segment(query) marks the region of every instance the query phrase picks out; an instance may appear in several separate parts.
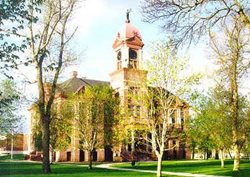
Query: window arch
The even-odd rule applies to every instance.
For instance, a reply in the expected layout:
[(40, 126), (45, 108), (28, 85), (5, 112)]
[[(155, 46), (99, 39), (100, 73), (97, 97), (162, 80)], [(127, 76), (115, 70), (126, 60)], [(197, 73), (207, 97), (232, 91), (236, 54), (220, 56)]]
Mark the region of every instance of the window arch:
[(127, 67), (136, 69), (137, 67), (137, 52), (135, 50), (131, 49), (129, 49), (129, 66)]
[(118, 51), (117, 56), (117, 60), (121, 60), (121, 51)]
[(133, 49), (129, 49), (129, 59), (137, 59), (137, 52), (134, 50)]
[(121, 59), (122, 55), (120, 49), (117, 53), (117, 68), (118, 70), (122, 68), (122, 63)]

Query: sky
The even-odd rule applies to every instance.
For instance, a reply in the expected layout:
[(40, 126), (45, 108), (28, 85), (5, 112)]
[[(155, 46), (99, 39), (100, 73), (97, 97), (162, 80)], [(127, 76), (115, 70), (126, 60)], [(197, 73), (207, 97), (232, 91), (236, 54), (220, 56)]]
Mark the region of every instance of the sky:
[[(65, 78), (69, 77), (71, 71), (74, 70), (78, 71), (80, 77), (86, 77), (90, 79), (105, 80), (109, 81), (109, 74), (114, 70), (115, 64), (115, 56), (112, 47), (113, 42), (117, 33), (125, 22), (126, 18), (126, 10), (131, 8), (133, 10), (130, 14), (131, 23), (136, 27), (137, 27), (142, 35), (142, 39), (145, 45), (144, 48), (144, 59), (148, 59), (150, 56), (149, 52), (151, 44), (165, 38), (167, 34), (162, 31), (157, 24), (144, 23), (142, 20), (142, 15), (140, 12), (140, 0), (129, 0), (125, 1), (121, 0), (88, 0), (79, 5), (81, 6), (76, 12), (71, 26), (78, 26), (78, 29), (72, 44), (77, 56), (79, 56), (79, 60), (78, 65), (68, 68), (64, 73)], [(201, 47), (197, 47), (195, 51), (189, 50), (188, 55), (192, 52), (192, 61), (196, 68), (201, 68), (200, 66), (205, 64), (202, 58), (203, 53)]]
[[(140, 0), (84, 0), (78, 4), (77, 10), (75, 11), (70, 23), (66, 29), (71, 33), (77, 26), (77, 30), (70, 44), (70, 49), (73, 55), (78, 57), (76, 64), (65, 69), (61, 76), (61, 81), (68, 79), (73, 71), (78, 71), (78, 77), (85, 77), (89, 79), (92, 79), (109, 81), (109, 75), (115, 68), (116, 63), (115, 54), (112, 48), (112, 45), (115, 39), (117, 33), (125, 22), (127, 9), (131, 9), (130, 18), (131, 22), (140, 32), (144, 43), (143, 54), (143, 60), (150, 59), (150, 46), (155, 42), (166, 39), (167, 34), (160, 29), (158, 24), (151, 24), (143, 22), (140, 6)], [(210, 70), (210, 66), (204, 52), (204, 45), (200, 44), (193, 46), (187, 51), (185, 49), (185, 55), (190, 56), (191, 65), (190, 66), (192, 71), (198, 71)], [(18, 71), (18, 75), (24, 77), (32, 82), (35, 80), (34, 68), (32, 71), (25, 66), (21, 71)], [(36, 86), (26, 84), (25, 89), (29, 91), (32, 90), (36, 90)]]
[(67, 72), (71, 69), (73, 69), (79, 72), (79, 76), (86, 77), (92, 79), (105, 80), (109, 80), (108, 74), (114, 70), (115, 62), (114, 52), (112, 48), (112, 44), (118, 31), (119, 31), (126, 19), (126, 10), (131, 8), (133, 10), (130, 14), (131, 23), (135, 26), (141, 31), (143, 39), (145, 46), (152, 40), (154, 40), (152, 34), (154, 34), (156, 38), (160, 37), (157, 34), (159, 30), (156, 26), (147, 24), (142, 22), (141, 19), (142, 17), (139, 11), (139, 1), (129, 0), (130, 1), (112, 0), (93, 0), (89, 1), (85, 1), (75, 14), (75, 17), (73, 22), (74, 26), (78, 25), (78, 31), (72, 44), (75, 45), (74, 49), (77, 49), (78, 52), (82, 52), (79, 58), (80, 64), (77, 66), (70, 68)]
[[(68, 31), (73, 31), (77, 27), (77, 31), (71, 43), (70, 49), (78, 59), (77, 64), (74, 65), (66, 69), (62, 74), (61, 80), (70, 79), (72, 71), (78, 71), (78, 77), (84, 77), (90, 79), (109, 81), (109, 73), (114, 71), (116, 62), (115, 58), (115, 54), (112, 48), (112, 45), (115, 39), (117, 33), (125, 22), (127, 9), (132, 9), (130, 16), (131, 23), (140, 31), (144, 43), (143, 54), (143, 60), (150, 59), (150, 47), (153, 43), (166, 38), (167, 34), (162, 31), (157, 24), (150, 24), (142, 21), (142, 15), (140, 11), (140, 0), (87, 0), (80, 3), (68, 27)], [(188, 50), (184, 50), (186, 55), (190, 57), (190, 70), (195, 72), (204, 71), (210, 74), (211, 66), (206, 56), (205, 45), (199, 44), (200, 45), (193, 46)], [(23, 92), (25, 95), (29, 95), (29, 99), (36, 97), (37, 86), (34, 84), (29, 84), (25, 83), (23, 86)], [(19, 77), (24, 76), (31, 81), (35, 79), (35, 74), (34, 70), (30, 70), (25, 68), (19, 72)], [(23, 127), (24, 132), (26, 133), (29, 125), (29, 114), (28, 109), (32, 102), (32, 100), (24, 109), (24, 116), (26, 119), (26, 123)]]

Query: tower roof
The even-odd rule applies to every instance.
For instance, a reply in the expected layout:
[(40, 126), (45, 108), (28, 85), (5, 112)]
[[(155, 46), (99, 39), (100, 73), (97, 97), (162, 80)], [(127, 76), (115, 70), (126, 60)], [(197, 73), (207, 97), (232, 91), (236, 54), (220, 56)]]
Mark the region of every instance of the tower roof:
[(144, 45), (142, 41), (141, 33), (140, 32), (135, 26), (131, 24), (129, 17), (129, 12), (131, 11), (127, 11), (127, 19), (123, 25), (122, 26), (120, 30), (120, 31), (117, 32), (116, 38), (113, 44), (113, 48), (116, 48), (122, 44), (126, 43), (127, 44), (136, 46), (141, 47)]
[(141, 35), (138, 29), (129, 22), (127, 20), (124, 25), (123, 23), (123, 25), (121, 29), (117, 34), (117, 38), (121, 39), (119, 40), (124, 40), (124, 41), (128, 39), (132, 38), (136, 36), (140, 38), (141, 40)]

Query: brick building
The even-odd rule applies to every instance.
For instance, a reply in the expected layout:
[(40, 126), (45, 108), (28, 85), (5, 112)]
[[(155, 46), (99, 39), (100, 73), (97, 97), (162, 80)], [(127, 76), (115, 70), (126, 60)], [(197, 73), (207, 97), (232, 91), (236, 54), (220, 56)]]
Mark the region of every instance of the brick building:
[(14, 134), (13, 136), (9, 135), (5, 136), (7, 137), (2, 137), (0, 140), (0, 153), (11, 153), (11, 150), (13, 146), (13, 153), (16, 154), (26, 154), (30, 153), (31, 148), (30, 141), (30, 135), (28, 134)]
[[(122, 118), (128, 122), (123, 126), (129, 126), (133, 124), (140, 124), (141, 126), (145, 126), (143, 120), (144, 113), (143, 112), (143, 105), (138, 104), (136, 105), (130, 103), (129, 96), (130, 92), (137, 91), (141, 92), (142, 88), (140, 87), (147, 79), (147, 72), (142, 68), (143, 57), (142, 55), (144, 46), (141, 35), (138, 29), (134, 27), (128, 18), (117, 35), (112, 47), (113, 47), (116, 58), (114, 60), (116, 63), (116, 67), (114, 71), (110, 73), (110, 82), (108, 82), (79, 78), (76, 71), (72, 72), (72, 77), (64, 82), (59, 84), (57, 93), (55, 99), (55, 103), (63, 101), (68, 93), (75, 93), (83, 91), (86, 86), (105, 84), (109, 85), (114, 89), (116, 96), (120, 96), (120, 104), (125, 110), (125, 112), (133, 112), (133, 113)], [(120, 161), (131, 160), (131, 152), (138, 151), (137, 156), (144, 160), (151, 160), (155, 158), (155, 156), (147, 145), (140, 146), (136, 143), (140, 140), (136, 139), (138, 131), (134, 130), (129, 132), (131, 142), (127, 142), (115, 147), (105, 147), (96, 149), (92, 158), (97, 161)], [(59, 161), (88, 161), (88, 152), (79, 149), (79, 139), (75, 130), (73, 130), (71, 137), (71, 143), (69, 147), (63, 151), (57, 152), (54, 158)], [(176, 137), (174, 137), (166, 142), (166, 147), (171, 149), (170, 151), (166, 151), (163, 158), (166, 159), (181, 159), (190, 158), (190, 154), (188, 151), (184, 142)], [(175, 126), (181, 132), (185, 131), (184, 124), (188, 116), (188, 106), (183, 102), (176, 106), (171, 118), (171, 126)], [(31, 116), (34, 116), (34, 112), (32, 108), (30, 108)], [(32, 119), (31, 125), (35, 125), (34, 119)], [(49, 90), (49, 83), (44, 90)], [(74, 121), (74, 117), (72, 117), (72, 121)], [(34, 146), (34, 141), (32, 143)]]

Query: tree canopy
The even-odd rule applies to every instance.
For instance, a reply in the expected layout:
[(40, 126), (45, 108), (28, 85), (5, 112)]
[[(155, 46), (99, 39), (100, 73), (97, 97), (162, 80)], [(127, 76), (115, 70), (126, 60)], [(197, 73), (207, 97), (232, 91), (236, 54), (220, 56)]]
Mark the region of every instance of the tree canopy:
[(250, 5), (248, 1), (242, 0), (233, 0), (229, 1), (223, 0), (210, 1), (204, 0), (190, 0), (186, 1), (180, 0), (144, 0), (142, 4), (142, 12), (144, 16), (144, 20), (151, 23), (154, 22), (159, 21), (163, 30), (170, 33), (177, 43), (178, 44), (182, 43), (182, 44), (186, 43), (197, 42), (203, 35), (207, 34), (212, 29), (222, 29), (221, 24), (228, 23), (230, 24), (236, 18), (240, 21), (250, 30), (250, 16), (249, 11)]
[(19, 120), (19, 118), (15, 112), (18, 108), (18, 102), (20, 99), (20, 94), (18, 90), (17, 90), (14, 82), (10, 80), (5, 80), (0, 83), (0, 135), (4, 135), (9, 134), (14, 132), (18, 125), (17, 124)]
[(94, 150), (100, 148), (104, 148), (104, 146), (110, 146), (112, 147), (115, 143), (115, 133), (114, 129), (118, 123), (119, 109), (119, 100), (113, 96), (113, 90), (110, 86), (106, 85), (95, 85), (91, 86), (86, 86), (83, 91), (73, 95), (69, 99), (65, 101), (68, 107), (74, 108), (71, 111), (71, 116), (73, 116), (73, 121), (75, 126), (75, 133), (73, 133), (73, 136), (79, 136), (79, 147), (80, 149), (88, 151), (89, 167), (92, 170), (92, 162), (93, 154)]

